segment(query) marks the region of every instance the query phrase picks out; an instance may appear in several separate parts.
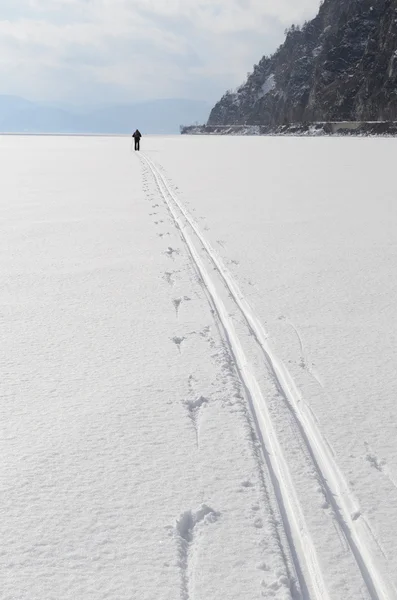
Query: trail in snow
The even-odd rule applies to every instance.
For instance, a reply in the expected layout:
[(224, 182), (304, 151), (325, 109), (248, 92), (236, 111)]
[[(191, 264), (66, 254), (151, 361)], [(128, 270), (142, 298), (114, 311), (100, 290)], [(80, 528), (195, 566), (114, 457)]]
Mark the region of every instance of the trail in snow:
[(282, 519), (303, 598), (327, 599), (328, 594), (316, 552), (316, 540), (310, 535), (300, 505), (304, 499), (298, 497), (291, 476), (289, 466), (286, 462), (268, 406), (257, 380), (250, 366), (236, 330), (215, 283), (199, 253), (191, 236), (186, 229), (187, 224), (212, 264), (239, 310), (262, 353), (269, 373), (289, 409), (321, 483), (322, 490), (328, 501), (338, 525), (354, 557), (371, 600), (389, 600), (396, 597), (381, 574), (371, 550), (373, 540), (365, 519), (361, 518), (360, 509), (337, 465), (329, 446), (319, 431), (313, 415), (302, 397), (285, 365), (278, 358), (269, 343), (267, 333), (234, 280), (215, 251), (203, 236), (197, 224), (174, 194), (164, 176), (149, 158), (142, 154), (142, 159), (152, 172), (160, 192), (186, 244), (215, 307), (247, 394), (258, 430), (258, 437), (262, 440), (264, 456), (270, 472)]
[[(179, 228), (218, 314), (219, 319), (227, 336), (229, 346), (234, 358), (254, 414), (266, 421), (258, 430), (259, 438), (262, 442), (265, 457), (271, 474), (273, 485), (289, 546), (303, 598), (307, 599), (311, 598), (301, 565), (302, 558), (308, 565), (311, 581), (311, 586), (315, 591), (315, 598), (326, 600), (327, 596), (320, 568), (317, 562), (316, 553), (305, 524), (299, 505), (298, 499), (294, 493), (288, 468), (285, 462), (265, 403), (259, 386), (251, 370), (227, 310), (218, 294), (203, 262), (190, 239), (172, 205), (167, 199), (167, 189), (154, 165), (148, 158), (144, 157), (153, 174), (178, 228)], [(302, 545), (300, 552), (296, 552), (295, 545), (296, 541)], [(262, 405), (266, 410), (263, 414), (258, 414)]]
[(194, 565), (192, 565), (192, 557), (194, 554), (192, 550), (194, 546), (197, 528), (204, 525), (216, 522), (220, 515), (210, 507), (203, 505), (195, 512), (189, 510), (182, 514), (176, 523), (175, 530), (175, 534), (179, 548), (179, 563), (181, 574), (181, 592), (182, 600), (192, 600), (192, 595), (190, 590), (192, 578), (192, 572), (194, 572)]

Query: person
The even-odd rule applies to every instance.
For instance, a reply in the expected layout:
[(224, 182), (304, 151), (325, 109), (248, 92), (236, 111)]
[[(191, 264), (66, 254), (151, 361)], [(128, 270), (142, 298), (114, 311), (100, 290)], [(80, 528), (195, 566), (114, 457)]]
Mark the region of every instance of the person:
[(132, 137), (134, 138), (135, 144), (135, 151), (139, 151), (140, 149), (140, 140), (142, 136), (139, 130), (137, 129), (134, 133)]

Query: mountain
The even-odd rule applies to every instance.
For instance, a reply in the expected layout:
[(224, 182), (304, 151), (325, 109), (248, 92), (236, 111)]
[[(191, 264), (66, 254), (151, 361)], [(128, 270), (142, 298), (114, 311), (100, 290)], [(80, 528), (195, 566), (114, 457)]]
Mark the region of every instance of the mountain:
[(182, 123), (206, 122), (211, 108), (210, 104), (202, 101), (170, 99), (168, 100), (156, 100), (138, 104), (113, 106), (94, 110), (90, 115), (93, 129), (106, 133), (127, 133), (138, 128), (144, 133), (151, 134), (168, 134), (179, 133), (179, 128)]
[(210, 105), (204, 102), (191, 100), (177, 99), (158, 100), (132, 104), (110, 105), (102, 107), (87, 107), (81, 108), (65, 107), (29, 101), (15, 96), (0, 96), (0, 131), (11, 133), (89, 133), (119, 134), (130, 133), (138, 127), (144, 134), (171, 134), (178, 133), (180, 124), (185, 123), (202, 122), (207, 119), (210, 109)]
[(79, 115), (71, 113), (67, 110), (53, 106), (48, 106), (33, 102), (14, 96), (0, 96), (0, 131), (10, 133), (50, 133), (57, 132), (61, 133), (72, 132), (78, 133), (83, 131), (83, 119)]
[(285, 43), (270, 57), (264, 56), (243, 85), (234, 92), (227, 92), (212, 110), (208, 122), (208, 126), (233, 125), (260, 125), (272, 128), (289, 123), (320, 121), (397, 120), (397, 0), (324, 0), (316, 17), (301, 28), (292, 26), (287, 33)]

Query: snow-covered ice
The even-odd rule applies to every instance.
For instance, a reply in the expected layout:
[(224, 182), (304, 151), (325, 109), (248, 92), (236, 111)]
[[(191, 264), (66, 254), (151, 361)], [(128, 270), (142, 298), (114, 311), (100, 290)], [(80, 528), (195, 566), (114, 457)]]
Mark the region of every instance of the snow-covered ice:
[(0, 239), (1, 435), (0, 599), (35, 600), (83, 598), (129, 600), (253, 600), (259, 598), (316, 600), (397, 599), (397, 437), (396, 400), (397, 184), (393, 171), (397, 142), (389, 139), (218, 137), (144, 137), (140, 154), (132, 152), (130, 138), (0, 137), (0, 208), (2, 231)]

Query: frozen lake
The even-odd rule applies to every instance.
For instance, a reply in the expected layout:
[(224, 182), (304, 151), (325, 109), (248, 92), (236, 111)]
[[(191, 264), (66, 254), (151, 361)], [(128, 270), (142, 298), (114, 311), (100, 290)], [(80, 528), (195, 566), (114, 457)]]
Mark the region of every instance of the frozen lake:
[(5, 599), (32, 600), (80, 598), (130, 600), (252, 600), (262, 598), (317, 600), (397, 599), (397, 380), (396, 376), (397, 218), (397, 180), (394, 173), (397, 139), (209, 137), (143, 137), (141, 154), (132, 152), (129, 138), (1, 136), (0, 214), (2, 227), (0, 242), (1, 433), (3, 518), (0, 523), (0, 596)]

